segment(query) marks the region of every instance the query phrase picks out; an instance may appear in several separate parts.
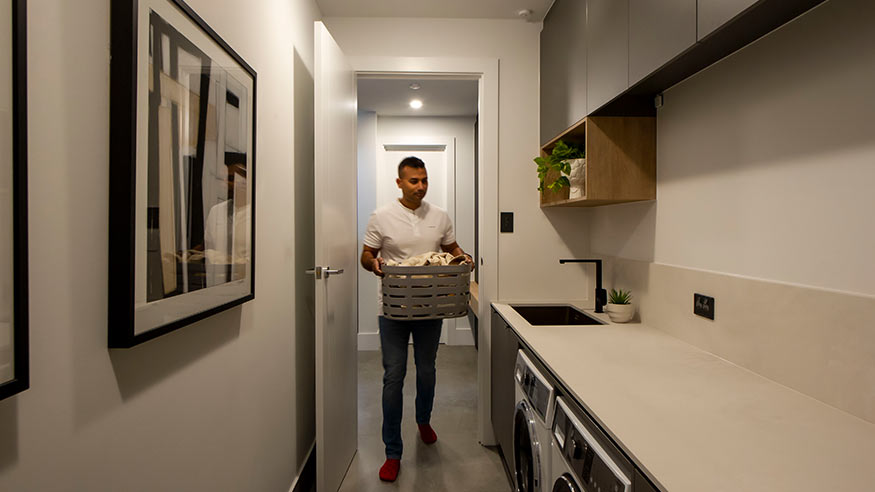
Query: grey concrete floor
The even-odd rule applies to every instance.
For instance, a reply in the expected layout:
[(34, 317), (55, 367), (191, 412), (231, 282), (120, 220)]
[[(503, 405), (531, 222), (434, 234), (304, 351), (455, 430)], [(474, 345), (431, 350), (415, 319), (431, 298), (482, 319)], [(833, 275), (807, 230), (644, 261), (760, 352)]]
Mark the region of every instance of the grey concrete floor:
[(420, 440), (414, 418), (415, 370), (411, 346), (408, 358), (408, 368), (404, 389), (404, 416), (402, 426), (404, 449), (399, 476), (394, 483), (380, 482), (378, 472), (385, 459), (384, 447), (381, 437), (382, 412), (381, 408), (382, 370), (380, 351), (359, 352), (358, 422), (359, 426), (358, 451), (340, 488), (340, 492), (359, 492), (393, 490), (422, 492), (441, 491), (506, 492), (511, 489), (497, 450), (479, 445), (477, 438), (477, 376), (476, 363), (477, 353), (473, 347), (440, 345), (437, 358), (437, 382), (434, 408), (431, 423), (438, 436), (438, 442), (427, 446)]

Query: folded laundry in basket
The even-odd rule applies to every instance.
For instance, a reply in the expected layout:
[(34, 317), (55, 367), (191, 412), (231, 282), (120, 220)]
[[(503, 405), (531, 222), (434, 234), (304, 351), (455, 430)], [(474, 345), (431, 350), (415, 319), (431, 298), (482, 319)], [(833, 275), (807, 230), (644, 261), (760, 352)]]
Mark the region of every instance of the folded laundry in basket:
[(444, 265), (450, 265), (456, 257), (446, 252), (427, 252), (406, 259), (402, 261), (388, 260), (385, 265), (392, 266), (421, 266)]

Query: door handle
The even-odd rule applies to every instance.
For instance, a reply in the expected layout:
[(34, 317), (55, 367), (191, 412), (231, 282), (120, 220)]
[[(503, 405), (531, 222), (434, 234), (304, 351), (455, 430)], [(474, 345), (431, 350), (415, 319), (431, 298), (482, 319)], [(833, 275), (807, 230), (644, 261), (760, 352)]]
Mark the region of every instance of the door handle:
[(332, 269), (328, 267), (317, 266), (312, 269), (309, 269), (304, 272), (307, 274), (314, 274), (316, 279), (328, 278), (330, 275), (334, 274), (336, 275), (345, 273), (343, 269)]

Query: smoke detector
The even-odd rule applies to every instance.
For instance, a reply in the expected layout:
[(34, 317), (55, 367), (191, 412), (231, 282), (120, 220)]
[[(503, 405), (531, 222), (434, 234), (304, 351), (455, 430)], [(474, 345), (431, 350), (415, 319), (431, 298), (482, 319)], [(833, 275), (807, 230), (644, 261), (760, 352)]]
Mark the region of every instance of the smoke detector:
[(517, 12), (517, 16), (521, 19), (530, 22), (532, 18), (533, 12), (531, 9), (522, 9), (518, 11)]

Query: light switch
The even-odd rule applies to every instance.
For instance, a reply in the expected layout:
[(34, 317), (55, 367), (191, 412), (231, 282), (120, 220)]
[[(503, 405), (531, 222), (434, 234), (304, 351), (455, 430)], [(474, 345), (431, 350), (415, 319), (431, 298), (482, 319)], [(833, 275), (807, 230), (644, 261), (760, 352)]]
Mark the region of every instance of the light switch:
[(500, 233), (513, 233), (513, 212), (500, 212)]

